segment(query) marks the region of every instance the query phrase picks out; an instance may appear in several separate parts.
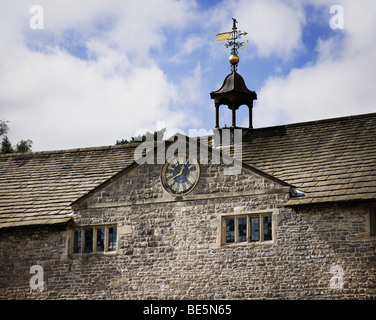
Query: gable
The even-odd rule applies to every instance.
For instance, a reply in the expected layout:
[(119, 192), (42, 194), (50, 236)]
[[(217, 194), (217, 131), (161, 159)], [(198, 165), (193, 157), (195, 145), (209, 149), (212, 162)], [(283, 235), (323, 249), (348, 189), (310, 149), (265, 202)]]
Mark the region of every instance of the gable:
[[(163, 186), (162, 169), (165, 164), (157, 161), (156, 148), (149, 152), (142, 164), (133, 163), (76, 201), (72, 205), (74, 210), (90, 208), (129, 206), (131, 205), (164, 203), (230, 197), (235, 198), (241, 196), (257, 196), (265, 194), (282, 193), (290, 195), (290, 190), (292, 186), (251, 166), (241, 163), (218, 150), (211, 149), (206, 146), (208, 152), (203, 157), (198, 150), (196, 155), (200, 169), (200, 176), (196, 186), (187, 194), (172, 194)], [(185, 149), (192, 157), (190, 146), (195, 143), (196, 139), (190, 139), (184, 136), (182, 142), (187, 145)], [(234, 173), (229, 169), (239, 166), (239, 170)], [(166, 146), (177, 147), (167, 141)]]

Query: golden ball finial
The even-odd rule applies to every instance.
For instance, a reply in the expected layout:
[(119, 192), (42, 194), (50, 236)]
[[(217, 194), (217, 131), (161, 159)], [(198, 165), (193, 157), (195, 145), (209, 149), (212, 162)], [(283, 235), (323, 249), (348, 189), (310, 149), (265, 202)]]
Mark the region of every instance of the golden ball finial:
[(233, 65), (234, 65), (238, 64), (239, 60), (239, 57), (236, 55), (232, 54), (229, 58), (229, 62)]

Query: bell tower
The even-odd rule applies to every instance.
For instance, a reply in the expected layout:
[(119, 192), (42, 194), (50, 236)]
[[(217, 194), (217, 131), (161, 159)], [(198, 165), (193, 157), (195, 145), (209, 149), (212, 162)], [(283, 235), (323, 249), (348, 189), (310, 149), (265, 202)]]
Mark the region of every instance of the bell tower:
[[(231, 47), (231, 54), (229, 58), (229, 61), (231, 65), (231, 72), (225, 79), (220, 89), (210, 93), (211, 99), (214, 99), (215, 107), (215, 128), (220, 130), (219, 123), (219, 113), (221, 105), (225, 105), (232, 111), (232, 124), (230, 128), (234, 128), (245, 129), (248, 133), (248, 129), (252, 129), (252, 117), (253, 101), (258, 99), (256, 92), (248, 90), (244, 80), (241, 75), (237, 73), (237, 67), (239, 60), (238, 53), (238, 49), (247, 45), (248, 41), (239, 41), (239, 39), (247, 34), (246, 32), (237, 31), (237, 21), (233, 17), (233, 24), (232, 31), (223, 33), (217, 34), (217, 41), (227, 41), (224, 45), (226, 48)], [(249, 114), (249, 128), (242, 128), (236, 125), (236, 112), (242, 104), (248, 106)]]

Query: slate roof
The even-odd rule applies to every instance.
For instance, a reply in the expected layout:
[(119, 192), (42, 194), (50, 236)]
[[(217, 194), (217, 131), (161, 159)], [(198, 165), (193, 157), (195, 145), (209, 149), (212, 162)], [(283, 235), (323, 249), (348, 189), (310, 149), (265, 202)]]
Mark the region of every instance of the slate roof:
[(133, 152), (137, 144), (131, 145), (89, 148), (57, 151), (39, 152), (18, 154), (0, 155), (0, 228), (50, 224), (58, 224), (65, 223), (72, 218), (66, 215), (72, 212), (70, 204), (77, 199), (108, 179), (133, 162)]
[[(304, 197), (292, 197), (288, 204), (289, 206), (332, 202), (376, 200), (376, 113), (364, 115), (271, 127), (252, 130), (250, 135), (243, 140), (242, 150), (244, 163), (297, 188), (305, 193)], [(71, 213), (71, 204), (133, 163), (136, 144), (121, 146), (115, 146), (20, 154), (0, 155), (0, 228), (57, 224), (67, 223), (71, 218), (67, 214)]]
[(349, 201), (376, 200), (376, 113), (363, 115), (346, 117), (258, 129), (254, 129), (249, 137), (243, 141), (243, 161), (250, 165), (255, 167), (292, 185), (305, 193), (305, 197), (292, 198), (287, 205), (298, 205), (330, 202)]

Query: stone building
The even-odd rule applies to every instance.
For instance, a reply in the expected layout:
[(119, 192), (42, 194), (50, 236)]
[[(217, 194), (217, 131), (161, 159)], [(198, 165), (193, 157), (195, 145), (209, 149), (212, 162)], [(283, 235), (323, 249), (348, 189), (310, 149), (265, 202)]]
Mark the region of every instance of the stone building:
[[(376, 299), (376, 228), (375, 223), (376, 191), (376, 113), (256, 129), (252, 129), (252, 109), (256, 94), (248, 90), (241, 76), (234, 70), (225, 80), (220, 90), (211, 93), (216, 109), (216, 127), (214, 136), (196, 139), (178, 136), (173, 140), (115, 146), (20, 154), (0, 155), (0, 299), (202, 299)], [(218, 114), (223, 104), (232, 110), (233, 122), (231, 128), (219, 128)], [(243, 103), (249, 107), (249, 128), (236, 127), (236, 111)]]

